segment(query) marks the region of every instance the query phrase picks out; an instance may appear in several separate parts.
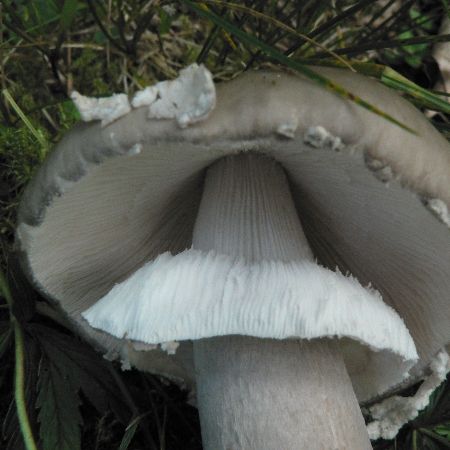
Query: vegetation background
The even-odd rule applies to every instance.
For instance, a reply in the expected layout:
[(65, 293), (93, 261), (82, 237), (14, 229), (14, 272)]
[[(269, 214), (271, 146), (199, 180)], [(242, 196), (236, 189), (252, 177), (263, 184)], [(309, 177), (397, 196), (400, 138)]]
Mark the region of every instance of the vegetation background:
[[(264, 66), (283, 66), (303, 73), (343, 96), (347, 93), (317, 77), (307, 68), (312, 64), (343, 66), (376, 78), (397, 90), (422, 110), (427, 110), (431, 121), (445, 135), (450, 135), (450, 108), (443, 93), (432, 90), (442, 76), (432, 54), (433, 45), (439, 41), (450, 41), (450, 35), (439, 36), (440, 23), (449, 12), (448, 0), (304, 0), (189, 1), (139, 0), (3, 0), (0, 4), (0, 409), (1, 430), (0, 447), (7, 450), (33, 449), (52, 450), (104, 450), (109, 449), (192, 450), (202, 448), (197, 411), (187, 403), (189, 395), (163, 379), (134, 371), (122, 371), (119, 366), (103, 359), (72, 333), (63, 320), (28, 283), (20, 271), (13, 242), (17, 204), (24, 186), (55, 143), (80, 118), (68, 96), (73, 88), (88, 96), (107, 96), (119, 91), (129, 94), (159, 80), (174, 78), (180, 69), (194, 62), (203, 63), (212, 71), (217, 81), (229, 79), (246, 70)], [(435, 392), (431, 404), (413, 421), (404, 427), (394, 441), (374, 442), (374, 449), (450, 449), (450, 387), (445, 383)]]

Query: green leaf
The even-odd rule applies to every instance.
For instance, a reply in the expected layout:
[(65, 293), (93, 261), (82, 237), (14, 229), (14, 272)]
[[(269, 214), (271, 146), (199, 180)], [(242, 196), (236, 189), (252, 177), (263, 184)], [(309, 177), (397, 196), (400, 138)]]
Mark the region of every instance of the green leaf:
[(159, 34), (162, 35), (166, 34), (169, 32), (172, 21), (172, 19), (170, 15), (162, 8), (160, 8), (159, 11), (160, 22), (159, 29)]
[(54, 363), (45, 356), (41, 360), (38, 388), (38, 392), (37, 406), (40, 410), (38, 417), (40, 424), (40, 434), (44, 450), (77, 450), (81, 448), (81, 431), (82, 419), (79, 410), (80, 401), (76, 387), (72, 381), (68, 368)]
[(97, 44), (99, 44), (102, 45), (109, 41), (108, 40), (107, 36), (101, 30), (97, 30), (94, 34), (93, 37), (93, 41)]
[(107, 367), (107, 363), (88, 346), (75, 338), (39, 324), (30, 324), (28, 329), (36, 338), (40, 344), (43, 355), (39, 380), (39, 389), (38, 406), (40, 410), (38, 419), (41, 424), (41, 438), (44, 445), (43, 450), (80, 450), (80, 426), (82, 422), (79, 410), (80, 400), (78, 392), (82, 391), (97, 410), (104, 415), (112, 407), (119, 418), (125, 423), (130, 419), (127, 410), (120, 398), (117, 387)]
[(432, 430), (436, 433), (446, 438), (450, 441), (450, 423), (446, 423), (448, 424), (442, 424), (437, 426)]
[(75, 338), (56, 331), (48, 327), (37, 324), (31, 324), (29, 329), (40, 343), (43, 352), (50, 362), (58, 368), (66, 377), (65, 384), (70, 384), (75, 392), (82, 391), (99, 413), (104, 414), (112, 407), (120, 419), (126, 423), (130, 418), (117, 391), (117, 387), (108, 369), (107, 364), (102, 358), (87, 345)]
[(418, 430), (425, 435), (430, 439), (436, 444), (440, 444), (436, 447), (442, 450), (445, 449), (450, 449), (450, 440), (447, 439), (430, 430), (422, 428)]
[(43, 445), (43, 450), (79, 450), (81, 445), (81, 429), (82, 421), (79, 409), (80, 403), (79, 392), (86, 376), (80, 366), (78, 359), (83, 360), (82, 355), (75, 356), (72, 341), (69, 337), (41, 325), (33, 325), (32, 330), (40, 343), (43, 353), (39, 377), (38, 388), (39, 392), (37, 406), (40, 410), (38, 417), (40, 424), (40, 434)]
[(136, 418), (126, 427), (126, 429), (120, 445), (119, 450), (127, 450), (136, 432), (140, 422), (143, 417), (144, 416), (140, 416)]
[(62, 31), (65, 31), (69, 29), (74, 19), (77, 12), (78, 6), (78, 0), (65, 0), (64, 3), (61, 14), (60, 23)]
[(29, 2), (26, 8), (28, 13), (28, 18), (32, 18), (31, 24), (40, 26), (45, 22), (53, 19), (57, 15), (58, 9), (56, 3), (52, 0), (34, 0), (33, 2)]

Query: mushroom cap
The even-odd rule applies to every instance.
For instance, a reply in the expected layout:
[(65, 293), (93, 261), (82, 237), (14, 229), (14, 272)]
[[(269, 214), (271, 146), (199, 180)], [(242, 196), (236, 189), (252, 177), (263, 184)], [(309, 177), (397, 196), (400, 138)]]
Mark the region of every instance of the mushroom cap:
[[(283, 73), (255, 72), (219, 85), (214, 103), (208, 77), (193, 77), (199, 102), (180, 96), (190, 107), (181, 114), (154, 116), (147, 106), (140, 106), (105, 126), (98, 122), (77, 126), (59, 143), (26, 189), (20, 206), (17, 239), (28, 275), (41, 291), (60, 306), (83, 335), (113, 356), (118, 356), (143, 369), (191, 382), (193, 375), (191, 342), (183, 341), (175, 355), (167, 355), (159, 349), (143, 354), (142, 345), (125, 339), (119, 339), (90, 327), (80, 315), (119, 283), (166, 251), (176, 255), (190, 247), (193, 227), (201, 196), (204, 170), (222, 156), (246, 151), (261, 152), (279, 161), (285, 168), (306, 235), (316, 257), (328, 268), (350, 273), (364, 285), (371, 284), (404, 320), (415, 342), (420, 358), (414, 369), (416, 375), (421, 373), (435, 353), (450, 341), (450, 237), (448, 209), (450, 205), (450, 148), (446, 141), (415, 108), (390, 90), (367, 78), (344, 70), (316, 69), (414, 129), (415, 135), (314, 84), (300, 76)], [(382, 372), (372, 378), (357, 361), (366, 361), (371, 357), (364, 350), (356, 352), (350, 374), (354, 382), (359, 378), (372, 386), (359, 391), (359, 400), (364, 401), (391, 388), (403, 378), (381, 382)], [(197, 113), (195, 107), (206, 104), (207, 108)], [(203, 78), (206, 90), (197, 89)]]

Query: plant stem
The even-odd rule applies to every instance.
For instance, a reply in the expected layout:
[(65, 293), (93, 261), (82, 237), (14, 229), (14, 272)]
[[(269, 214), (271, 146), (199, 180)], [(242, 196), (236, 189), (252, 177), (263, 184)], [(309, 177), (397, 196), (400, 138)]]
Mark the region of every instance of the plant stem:
[(26, 408), (25, 393), (24, 358), (24, 338), (22, 329), (20, 324), (17, 320), (12, 311), (12, 304), (13, 302), (11, 294), (6, 278), (0, 270), (0, 292), (6, 300), (10, 309), (10, 320), (14, 328), (15, 338), (15, 400), (18, 419), (20, 427), (26, 450), (37, 450), (37, 446), (34, 438)]
[(15, 398), (17, 413), (22, 435), (27, 450), (37, 450), (26, 408), (24, 381), (24, 341), (22, 329), (14, 317), (15, 345)]

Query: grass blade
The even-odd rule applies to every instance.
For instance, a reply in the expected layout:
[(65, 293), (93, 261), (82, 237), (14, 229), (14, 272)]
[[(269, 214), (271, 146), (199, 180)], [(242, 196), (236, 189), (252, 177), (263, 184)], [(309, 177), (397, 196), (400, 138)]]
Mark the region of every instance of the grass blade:
[(445, 449), (450, 449), (450, 441), (443, 437), (427, 429), (421, 427), (420, 432), (430, 437), (437, 442), (442, 446), (442, 449), (447, 448)]
[(245, 13), (254, 17), (270, 23), (283, 30), (293, 35), (314, 46), (319, 48), (325, 52), (339, 60), (342, 64), (346, 66), (351, 70), (353, 70), (352, 66), (343, 58), (333, 52), (334, 51), (329, 50), (323, 45), (306, 35), (285, 24), (276, 18), (255, 10), (247, 6), (220, 0), (205, 0), (201, 3), (209, 3), (221, 5), (227, 8)]
[(41, 159), (45, 154), (45, 152), (48, 147), (48, 143), (45, 139), (32, 124), (18, 105), (7, 89), (4, 89), (2, 92), (4, 96), (13, 109), (33, 135), (39, 143), (41, 147)]
[(299, 72), (328, 90), (344, 98), (348, 99), (405, 130), (415, 134), (415, 132), (409, 127), (383, 111), (359, 97), (346, 90), (345, 88), (329, 79), (315, 72), (299, 62), (292, 59), (251, 35), (239, 29), (229, 22), (208, 10), (189, 0), (181, 0), (199, 15), (213, 22), (235, 36), (244, 43), (254, 46), (273, 59)]
[(437, 110), (445, 113), (450, 114), (450, 103), (444, 99), (441, 98), (437, 95), (421, 87), (404, 77), (394, 70), (388, 67), (385, 67), (380, 80), (386, 85), (406, 93), (413, 97), (422, 101), (425, 106), (431, 109)]
[(132, 420), (128, 426), (127, 426), (123, 437), (120, 445), (119, 450), (127, 450), (134, 436), (141, 421), (147, 414), (144, 414)]
[[(395, 48), (404, 47), (421, 44), (434, 44), (440, 42), (450, 42), (450, 34), (442, 34), (444, 35), (422, 36), (403, 39), (380, 41), (374, 41), (352, 47), (337, 49), (334, 52), (339, 55), (353, 56), (372, 50), (379, 50), (389, 48)], [(318, 57), (322, 57), (327, 56), (323, 53), (315, 55)]]
[[(373, 77), (377, 79), (385, 85), (398, 91), (403, 92), (418, 100), (421, 106), (441, 112), (450, 114), (450, 103), (441, 97), (448, 97), (450, 94), (434, 92), (421, 87), (400, 74), (393, 69), (387, 66), (379, 64), (356, 61), (350, 61), (351, 65), (357, 72), (367, 76)], [(304, 65), (312, 65), (343, 68), (344, 66), (340, 61), (332, 60), (301, 60)]]

